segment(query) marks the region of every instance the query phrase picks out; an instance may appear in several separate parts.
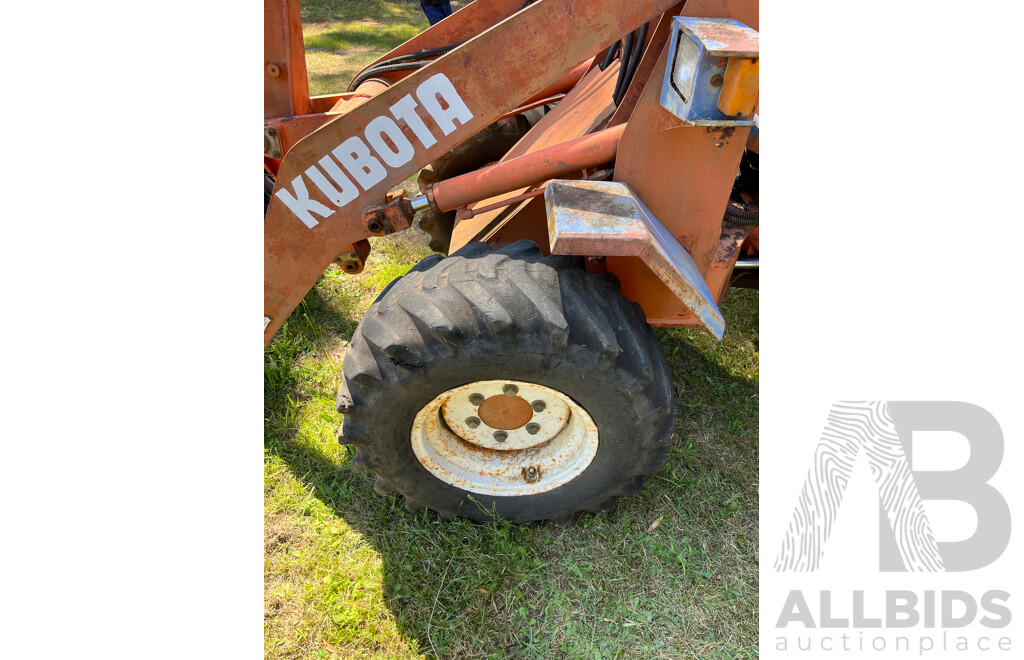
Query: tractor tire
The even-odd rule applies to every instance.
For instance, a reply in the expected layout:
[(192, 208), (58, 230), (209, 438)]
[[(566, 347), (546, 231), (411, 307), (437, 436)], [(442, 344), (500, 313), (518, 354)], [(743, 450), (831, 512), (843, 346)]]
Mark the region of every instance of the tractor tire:
[[(496, 122), (484, 129), (442, 156), (420, 171), (417, 181), (421, 192), (425, 192), (427, 185), (479, 169), (500, 159), (544, 116), (548, 106), (542, 106)], [(431, 237), (429, 246), (434, 251), (445, 255), (449, 251), (456, 215), (455, 211), (439, 212), (427, 210), (420, 213), (418, 221), (419, 228)]]
[(569, 524), (582, 512), (601, 512), (640, 489), (645, 477), (661, 468), (673, 435), (674, 415), (672, 388), (664, 353), (639, 307), (625, 300), (614, 275), (587, 273), (580, 257), (542, 256), (535, 243), (520, 241), (496, 251), (483, 243), (471, 243), (446, 259), (434, 254), (385, 288), (358, 326), (345, 356), (336, 409), (344, 415), (338, 441), (355, 447), (352, 465), (357, 472), (375, 471), (378, 494), (402, 493), (407, 510), (435, 509), (447, 521), (456, 516), (482, 521), (498, 518), (518, 523), (547, 519)]

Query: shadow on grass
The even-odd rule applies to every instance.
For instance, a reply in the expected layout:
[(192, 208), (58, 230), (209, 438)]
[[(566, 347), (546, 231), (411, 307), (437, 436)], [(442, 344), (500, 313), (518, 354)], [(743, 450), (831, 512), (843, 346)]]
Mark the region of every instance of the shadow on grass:
[[(335, 445), (329, 419), (313, 433), (288, 417), (288, 410), (333, 400), (337, 380), (291, 378), (268, 384), (266, 450), (335, 518), (368, 542), (383, 562), (383, 598), (402, 636), (418, 645), (419, 651), (440, 657), (588, 657), (625, 654), (646, 657), (757, 657), (757, 466), (756, 293), (740, 292), (722, 308), (731, 327), (722, 344), (691, 330), (657, 331), (669, 360), (676, 389), (676, 439), (664, 467), (650, 478), (642, 491), (604, 515), (585, 514), (574, 527), (539, 522), (518, 526), (500, 521), (481, 525), (464, 520), (444, 523), (435, 512), (407, 513), (401, 495), (379, 496), (373, 491), (373, 474), (357, 475), (348, 463), (349, 450)], [(349, 340), (358, 320), (355, 306), (313, 290), (290, 320), (294, 334), (278, 343), (306, 353)]]

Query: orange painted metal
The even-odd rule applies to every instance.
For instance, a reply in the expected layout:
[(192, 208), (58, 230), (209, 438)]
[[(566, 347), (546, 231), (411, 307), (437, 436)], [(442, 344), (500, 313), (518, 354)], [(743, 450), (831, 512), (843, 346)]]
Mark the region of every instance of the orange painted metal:
[[(672, 8), (662, 16), (656, 27), (650, 31), (646, 47), (642, 52), (642, 58), (635, 72), (633, 81), (624, 95), (611, 120), (610, 125), (618, 124), (627, 121), (649, 80), (659, 59), (660, 53), (665, 47), (669, 40), (673, 24), (672, 17), (680, 14), (686, 3), (685, 0)], [(656, 80), (654, 84), (661, 82)]]
[(433, 184), (428, 187), (427, 194), (432, 206), (441, 211), (454, 210), (467, 204), (505, 192), (534, 184), (613, 161), (619, 141), (625, 129), (625, 124), (594, 133), (517, 158)]
[(309, 113), (309, 96), (299, 0), (264, 0), (264, 56), (264, 114), (265, 118), (295, 116)]
[[(550, 85), (617, 38), (648, 22), (676, 3), (671, 0), (638, 0), (616, 5), (612, 12), (606, 4), (573, 0), (540, 0), (415, 72), (301, 140), (286, 153), (278, 173), (277, 186), (265, 219), (265, 343), (273, 336), (326, 267), (340, 253), (353, 250), (353, 244), (367, 235), (362, 223), (364, 208), (385, 202), (385, 193), (410, 175)], [(385, 177), (363, 189), (355, 199), (337, 208), (316, 187), (303, 185), (303, 176), (323, 176), (319, 169), (337, 147), (348, 139), (363, 135), (369, 122), (386, 116), (398, 103), (414, 97), (428, 80), (439, 80), (439, 74), (457, 93), (472, 114), (444, 135), (434, 118), (420, 105), (411, 110), (430, 132), (431, 142), (427, 147), (408, 125), (400, 129), (410, 143), (420, 145), (407, 163), (385, 169)], [(285, 187), (300, 195), (296, 182), (325, 215), (312, 220), (312, 227), (289, 210), (280, 195)], [(479, 5), (501, 4), (496, 2), (472, 4), (452, 17)], [(409, 50), (420, 50), (428, 46), (421, 44)], [(481, 63), (486, 63), (487, 71), (481, 72)]]
[[(603, 71), (596, 67), (592, 68), (555, 108), (541, 119), (499, 162), (522, 156), (587, 134), (605, 125), (614, 110), (612, 95), (618, 71), (618, 63), (616, 62)], [(546, 238), (547, 232), (543, 203), (532, 201), (518, 202), (506, 207), (503, 203), (526, 192), (528, 188), (521, 188), (478, 202), (477, 207), (491, 206), (496, 208), (476, 214), (471, 219), (456, 222), (451, 243), (451, 250), (456, 250), (470, 242), (478, 240), (490, 241), (503, 226), (518, 236), (526, 238), (536, 236), (542, 239), (536, 242), (547, 252)], [(516, 228), (509, 223), (514, 216)], [(522, 214), (526, 209), (534, 209), (528, 214)]]
[[(473, 2), (454, 13), (441, 22), (410, 39), (363, 68), (353, 79), (380, 62), (397, 57), (454, 45), (467, 41), (482, 34), (502, 21), (512, 16), (520, 10), (523, 4), (521, 0), (489, 0)], [(415, 71), (405, 70), (374, 74), (379, 78), (390, 84), (396, 83)]]
[[(629, 120), (619, 148), (614, 180), (626, 182), (693, 258), (706, 280), (719, 248), (724, 213), (749, 132), (749, 128), (738, 128), (730, 133), (686, 126), (659, 104), (660, 79), (653, 79), (646, 86)], [(672, 292), (638, 259), (631, 257), (607, 257), (607, 269), (619, 277), (624, 295), (644, 308), (649, 324), (665, 326), (695, 325), (697, 321)], [(688, 0), (683, 13), (688, 16), (734, 17), (757, 30), (757, 0)], [(666, 69), (669, 52), (662, 50), (654, 75), (661, 76)], [(707, 282), (716, 296), (723, 289), (714, 282)]]

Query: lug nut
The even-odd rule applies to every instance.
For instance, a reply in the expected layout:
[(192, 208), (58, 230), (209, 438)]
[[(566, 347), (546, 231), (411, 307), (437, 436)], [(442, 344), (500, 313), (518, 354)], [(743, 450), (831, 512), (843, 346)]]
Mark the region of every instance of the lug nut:
[(538, 413), (543, 411), (546, 407), (546, 403), (542, 400), (535, 400), (531, 405), (533, 410)]
[(474, 416), (466, 418), (465, 422), (470, 428), (475, 429), (481, 424), (481, 420)]
[(495, 431), (493, 435), (496, 441), (500, 443), (506, 441), (508, 436), (507, 432), (498, 430), (500, 431)]
[(482, 394), (476, 393), (470, 395), (469, 400), (473, 406), (478, 406), (484, 402), (485, 398)]
[(529, 434), (534, 435), (538, 433), (540, 429), (540, 425), (536, 423), (530, 423), (526, 425), (526, 430)]
[(530, 466), (522, 469), (522, 476), (526, 482), (533, 483), (539, 480), (540, 474), (540, 469), (536, 466)]
[(503, 387), (503, 392), (506, 396), (513, 397), (517, 395), (518, 391), (518, 387), (512, 384), (509, 384)]

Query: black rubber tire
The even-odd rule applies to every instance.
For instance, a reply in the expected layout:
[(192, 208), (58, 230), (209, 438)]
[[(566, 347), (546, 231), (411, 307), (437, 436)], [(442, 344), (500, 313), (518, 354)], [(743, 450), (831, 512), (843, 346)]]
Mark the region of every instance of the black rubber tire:
[[(496, 122), (444, 154), (421, 171), (418, 176), (418, 184), (421, 192), (425, 191), (427, 185), (479, 169), (502, 158), (543, 116), (548, 109), (545, 105)], [(427, 210), (420, 213), (417, 223), (420, 229), (431, 236), (429, 246), (433, 251), (443, 254), (448, 254), (456, 215), (455, 211), (441, 212)]]
[[(542, 256), (535, 243), (520, 241), (493, 252), (486, 243), (471, 243), (446, 259), (433, 254), (386, 288), (357, 327), (345, 357), (337, 405), (344, 418), (338, 441), (355, 446), (353, 468), (358, 472), (373, 470), (377, 475), (376, 489), (381, 495), (397, 491), (405, 496), (407, 510), (433, 508), (446, 519), (458, 516), (481, 521), (497, 516), (517, 523), (545, 519), (571, 523), (581, 511), (600, 512), (613, 507), (618, 497), (638, 492), (646, 476), (661, 468), (673, 434), (674, 412), (671, 381), (663, 351), (639, 307), (625, 300), (614, 275), (586, 273), (581, 257)], [(487, 379), (509, 379), (541, 384), (570, 396), (590, 414), (599, 429), (598, 453), (582, 475), (561, 486), (540, 494), (506, 497), (472, 494), (436, 478), (420, 464), (411, 447), (411, 429), (415, 415), (438, 395), (460, 385)]]

